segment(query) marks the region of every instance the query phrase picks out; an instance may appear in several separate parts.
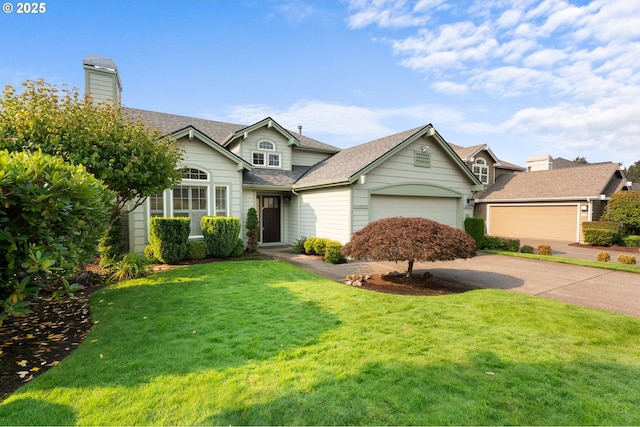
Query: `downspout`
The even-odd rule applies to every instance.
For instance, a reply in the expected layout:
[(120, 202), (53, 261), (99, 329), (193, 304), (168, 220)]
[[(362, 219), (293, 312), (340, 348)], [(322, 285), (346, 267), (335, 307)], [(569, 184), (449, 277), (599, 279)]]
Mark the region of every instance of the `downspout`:
[(301, 199), (300, 194), (296, 192), (292, 185), (291, 189), (292, 193), (292, 194), (296, 195), (298, 207), (297, 205), (297, 233), (296, 240), (300, 239), (301, 237), (300, 222), (301, 224)]

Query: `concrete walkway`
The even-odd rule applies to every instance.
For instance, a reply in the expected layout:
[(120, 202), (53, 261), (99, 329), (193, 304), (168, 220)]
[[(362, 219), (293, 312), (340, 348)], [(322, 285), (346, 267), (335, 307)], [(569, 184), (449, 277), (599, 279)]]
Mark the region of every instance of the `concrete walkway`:
[[(609, 270), (490, 254), (479, 253), (476, 257), (466, 260), (429, 263), (415, 263), (414, 274), (421, 274), (427, 270), (439, 278), (481, 288), (492, 288), (508, 290), (552, 299), (568, 303), (626, 314), (631, 316), (640, 317), (640, 274), (617, 272)], [(259, 248), (261, 252), (277, 259), (285, 261), (316, 274), (338, 282), (343, 282), (348, 274), (378, 274), (390, 271), (406, 271), (406, 263), (354, 261), (346, 264), (332, 265), (315, 257), (293, 254), (290, 247)], [(599, 249), (569, 246), (566, 242), (546, 242), (552, 245), (554, 255), (560, 256), (594, 260)], [(609, 251), (613, 261), (619, 252)], [(538, 244), (522, 242), (535, 248)], [(639, 258), (638, 253), (633, 253)]]

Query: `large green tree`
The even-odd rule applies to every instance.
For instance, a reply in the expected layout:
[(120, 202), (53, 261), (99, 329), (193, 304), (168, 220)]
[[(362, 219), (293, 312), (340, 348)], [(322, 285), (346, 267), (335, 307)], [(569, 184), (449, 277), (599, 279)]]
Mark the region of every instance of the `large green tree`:
[(171, 187), (181, 180), (182, 174), (176, 167), (182, 156), (182, 149), (145, 123), (133, 120), (120, 105), (106, 103), (96, 104), (87, 96), (81, 97), (77, 90), (50, 84), (42, 80), (23, 82), (23, 90), (19, 91), (10, 85), (6, 86), (0, 98), (0, 150), (42, 152), (63, 158), (70, 163), (83, 166), (116, 193), (114, 214), (126, 207), (131, 210), (143, 203), (146, 197)]
[(632, 165), (627, 169), (626, 174), (629, 180), (635, 183), (636, 183), (640, 182), (640, 160), (638, 160)]

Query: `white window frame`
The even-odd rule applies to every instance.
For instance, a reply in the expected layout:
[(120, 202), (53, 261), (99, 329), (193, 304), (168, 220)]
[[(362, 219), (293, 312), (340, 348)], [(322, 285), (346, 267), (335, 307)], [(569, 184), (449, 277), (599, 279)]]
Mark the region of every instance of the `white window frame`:
[[(214, 216), (230, 216), (230, 190), (229, 185), (214, 185), (213, 190), (213, 198), (214, 198), (212, 206), (213, 206), (213, 212)], [(225, 204), (224, 213), (220, 213), (217, 206), (218, 204), (218, 189), (224, 189), (225, 193)]]
[[(252, 165), (257, 166), (266, 166), (267, 153), (254, 151), (253, 153), (252, 151)], [(256, 156), (261, 156), (262, 162), (256, 162)]]
[[(473, 166), (473, 172), (476, 177), (484, 184), (489, 184), (489, 168), (485, 159), (479, 158), (474, 161)], [(476, 170), (477, 167), (477, 172)]]
[[(268, 153), (267, 160), (267, 167), (274, 168), (281, 168), (281, 155), (278, 153)], [(277, 166), (276, 164), (272, 164), (272, 159), (277, 159)]]
[[(261, 150), (271, 151), (275, 151), (275, 145), (273, 142), (266, 140), (260, 140), (258, 143), (258, 149)], [(268, 146), (266, 147), (262, 145), (264, 144), (268, 144)]]

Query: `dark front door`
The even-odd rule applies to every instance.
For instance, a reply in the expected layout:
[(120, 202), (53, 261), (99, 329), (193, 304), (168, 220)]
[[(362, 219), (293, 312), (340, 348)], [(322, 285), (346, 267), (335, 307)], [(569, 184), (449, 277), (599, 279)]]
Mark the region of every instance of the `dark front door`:
[(280, 196), (262, 196), (262, 239), (263, 243), (276, 242), (281, 242), (281, 212), (280, 205), (281, 200)]

